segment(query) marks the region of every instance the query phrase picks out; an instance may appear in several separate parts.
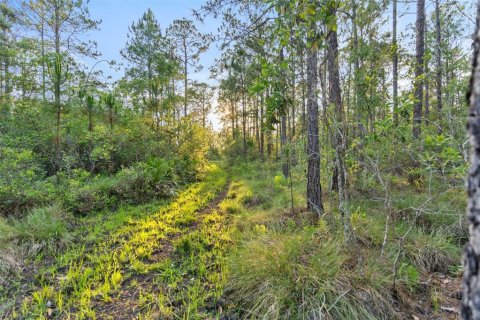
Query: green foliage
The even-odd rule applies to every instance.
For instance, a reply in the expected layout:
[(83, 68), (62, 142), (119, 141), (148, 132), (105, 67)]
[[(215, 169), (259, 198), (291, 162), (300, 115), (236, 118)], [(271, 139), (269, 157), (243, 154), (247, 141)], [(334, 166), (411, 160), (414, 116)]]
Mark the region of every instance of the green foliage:
[(160, 158), (156, 158), (144, 163), (138, 163), (131, 167), (123, 169), (113, 177), (97, 177), (78, 188), (73, 189), (66, 195), (66, 206), (75, 214), (85, 215), (93, 212), (118, 206), (121, 202), (132, 204), (140, 204), (153, 199), (169, 197), (175, 195), (176, 188), (179, 181), (174, 172), (174, 163)]
[(26, 242), (28, 241), (49, 242), (49, 241), (58, 242), (64, 241), (68, 235), (67, 227), (65, 221), (63, 221), (65, 215), (61, 208), (57, 206), (52, 207), (38, 208), (34, 209), (22, 219), (16, 219), (12, 220), (12, 226), (14, 230), (14, 237)]
[(418, 271), (415, 267), (411, 265), (406, 263), (402, 263), (398, 270), (398, 273), (399, 279), (410, 291), (414, 291), (420, 284), (420, 276)]
[(0, 147), (0, 175), (3, 177), (0, 180), (0, 216), (13, 215), (19, 215), (23, 212), (35, 206), (40, 206), (52, 200), (54, 189), (51, 183), (42, 180), (45, 174), (39, 165), (38, 160), (32, 150), (6, 147)]
[(186, 120), (177, 124), (176, 136), (179, 140), (178, 144), (172, 149), (173, 138), (168, 134), (159, 135), (141, 116), (130, 110), (120, 110), (114, 128), (111, 127), (109, 121), (95, 121), (96, 125), (90, 128), (86, 124), (89, 120), (88, 115), (83, 112), (76, 100), (72, 100), (72, 104), (65, 108), (61, 130), (61, 142), (62, 158), (60, 171), (56, 172), (55, 160), (56, 156), (54, 142), (55, 123), (48, 118), (55, 112), (41, 104), (33, 102), (19, 104), (14, 113), (0, 119), (0, 127), (3, 132), (0, 149), (0, 216), (14, 215), (20, 217), (32, 208), (51, 204), (56, 200), (65, 204), (65, 208), (81, 215), (94, 211), (117, 207), (121, 203), (139, 204), (150, 200), (174, 195), (178, 186), (195, 180), (199, 169), (205, 165), (206, 154), (209, 149), (210, 132), (199, 125), (190, 123)]
[[(18, 312), (22, 318), (38, 318), (47, 313), (47, 301), (53, 302), (56, 307), (55, 312), (57, 317), (90, 318), (104, 318), (110, 315), (94, 307), (94, 304), (111, 303), (125, 290), (136, 290), (141, 287), (141, 292), (138, 296), (126, 298), (131, 302), (141, 308), (134, 313), (139, 319), (157, 317), (169, 319), (173, 317), (188, 318), (215, 318), (215, 312), (210, 309), (220, 298), (225, 279), (224, 259), (227, 246), (230, 242), (225, 213), (214, 210), (199, 213), (225, 186), (227, 181), (225, 173), (216, 166), (207, 166), (205, 173), (205, 180), (191, 185), (179, 194), (176, 200), (157, 206), (123, 208), (117, 215), (88, 217), (89, 223), (78, 226), (79, 243), (57, 257), (53, 265), (40, 271), (39, 281), (32, 284), (34, 291), (23, 299), (22, 307)], [(141, 280), (143, 275), (152, 272), (157, 275), (145, 283)], [(173, 244), (177, 250), (168, 254), (170, 246), (169, 239), (179, 236)], [(93, 245), (87, 249), (83, 246), (87, 240)], [(122, 310), (123, 314), (134, 312), (128, 308)], [(186, 218), (190, 219), (190, 224), (184, 224)], [(1, 309), (0, 315), (10, 311)], [(156, 254), (164, 252), (167, 256)]]
[(427, 234), (421, 232), (420, 230), (416, 229), (410, 236), (406, 244), (405, 250), (407, 259), (419, 270), (423, 272), (439, 272), (448, 273), (452, 266), (457, 266), (460, 262), (461, 251), (458, 245), (455, 245), (452, 241), (451, 237), (440, 230)]
[(247, 151), (246, 156), (245, 154), (243, 140), (238, 134), (237, 137), (234, 139), (229, 138), (226, 143), (225, 150), (224, 148), (224, 153), (230, 163), (233, 164), (250, 160), (258, 159), (259, 155), (257, 148), (254, 141), (248, 137), (246, 141)]

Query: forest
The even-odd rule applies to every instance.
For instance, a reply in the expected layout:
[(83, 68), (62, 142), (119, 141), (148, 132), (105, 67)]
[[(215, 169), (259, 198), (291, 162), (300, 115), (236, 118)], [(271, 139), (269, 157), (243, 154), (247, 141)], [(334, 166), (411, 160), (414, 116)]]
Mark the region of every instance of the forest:
[(75, 0), (0, 0), (0, 319), (219, 319), (309, 320), (320, 319), (480, 319), (480, 1), (470, 0), (203, 0), (199, 1)]

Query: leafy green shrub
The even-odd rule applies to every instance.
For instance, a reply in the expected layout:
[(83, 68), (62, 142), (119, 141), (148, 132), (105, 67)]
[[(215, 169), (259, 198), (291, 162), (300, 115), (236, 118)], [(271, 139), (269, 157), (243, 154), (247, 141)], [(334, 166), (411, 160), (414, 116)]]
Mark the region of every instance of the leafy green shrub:
[(112, 192), (116, 182), (116, 178), (100, 177), (93, 180), (93, 181), (82, 186), (77, 189), (70, 190), (65, 199), (65, 204), (68, 209), (75, 214), (84, 215), (89, 214), (87, 213), (98, 211), (105, 208), (111, 208), (118, 203)]
[(176, 177), (173, 171), (172, 164), (166, 160), (160, 158), (153, 159), (145, 163), (137, 163), (134, 167), (122, 170), (116, 175), (117, 181), (112, 192), (119, 200), (131, 203), (142, 203), (153, 198), (168, 197), (175, 195), (175, 188), (177, 184)]
[(176, 189), (178, 182), (174, 170), (173, 163), (164, 159), (159, 158), (150, 160), (144, 163), (138, 163), (134, 166), (122, 170), (113, 177), (96, 177), (91, 181), (70, 191), (65, 200), (67, 208), (76, 214), (83, 215), (104, 209), (112, 208), (116, 206), (121, 202), (133, 204), (140, 204), (156, 198), (165, 198), (175, 195)]
[(53, 185), (43, 180), (44, 173), (40, 167), (34, 153), (30, 150), (9, 148), (5, 147), (0, 149), (0, 184), (0, 215), (6, 216), (10, 215), (19, 216), (24, 212), (33, 207), (44, 204), (52, 199)]
[(246, 155), (245, 152), (243, 138), (239, 135), (234, 139), (230, 139), (232, 138), (227, 139), (225, 148), (224, 153), (231, 164), (245, 161), (258, 158), (258, 151), (256, 147), (255, 143), (251, 138), (247, 138), (246, 143)]

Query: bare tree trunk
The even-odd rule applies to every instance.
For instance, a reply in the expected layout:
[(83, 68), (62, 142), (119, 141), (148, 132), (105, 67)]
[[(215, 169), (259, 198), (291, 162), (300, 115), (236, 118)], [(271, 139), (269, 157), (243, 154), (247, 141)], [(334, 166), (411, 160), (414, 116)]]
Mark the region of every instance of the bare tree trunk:
[[(425, 120), (429, 120), (430, 108), (430, 91), (429, 70), (429, 59), (424, 60), (424, 67), (425, 69), (424, 74), (425, 74), (424, 78), (425, 78), (424, 82), (425, 90), (425, 99), (424, 97), (425, 103), (425, 107), (424, 116)], [(425, 35), (429, 34), (428, 33), (428, 23), (425, 23)], [(426, 44), (425, 45), (425, 49), (423, 50), (427, 51)], [(426, 125), (428, 125), (428, 122), (426, 122)]]
[[(281, 110), (281, 121), (280, 144), (281, 148), (282, 166), (282, 172), (285, 178), (288, 178), (289, 174), (288, 156), (286, 148), (287, 140), (287, 122), (288, 108), (287, 101), (285, 98)], [(280, 51), (280, 64), (283, 64), (284, 58), (283, 47)], [(285, 88), (284, 95), (286, 92), (286, 88)]]
[(231, 118), (232, 134), (232, 138), (234, 139), (236, 138), (235, 127), (235, 103), (232, 101), (230, 101), (231, 107)]
[(470, 108), (467, 121), (467, 125), (470, 144), (470, 169), (467, 178), (467, 186), (468, 196), (467, 215), (470, 227), (469, 230), (469, 241), (465, 248), (463, 265), (465, 269), (463, 279), (463, 298), (461, 314), (462, 319), (469, 320), (480, 319), (480, 96), (480, 1), (477, 2), (477, 17), (472, 72), (469, 92), (468, 97)]
[(264, 132), (263, 127), (264, 109), (264, 105), (263, 107), (264, 101), (264, 97), (262, 93), (260, 103), (260, 151), (262, 159), (263, 159), (264, 155)]
[(365, 134), (365, 129), (362, 121), (363, 119), (363, 98), (360, 102), (359, 95), (359, 88), (358, 83), (363, 80), (359, 80), (359, 72), (360, 68), (359, 61), (359, 46), (357, 24), (357, 6), (355, 0), (351, 0), (352, 10), (352, 23), (353, 39), (353, 43), (354, 51), (353, 49), (354, 59), (354, 88), (355, 94), (354, 103), (356, 107), (356, 111), (357, 129), (359, 136), (362, 141)]
[(440, 17), (440, 13), (439, 0), (435, 0), (435, 20), (436, 42), (435, 54), (436, 64), (436, 84), (437, 88), (436, 92), (437, 100), (437, 113), (440, 114), (442, 107), (442, 78), (441, 55), (441, 32)]
[(41, 17), (40, 26), (40, 37), (41, 45), (42, 73), (42, 98), (45, 103), (46, 99), (46, 75), (45, 54), (45, 27), (44, 4), (43, 2), (39, 2), (40, 6), (41, 4), (41, 9), (40, 13)]
[[(61, 167), (61, 152), (60, 131), (61, 109), (61, 74), (55, 74), (56, 78), (54, 82), (54, 96), (56, 111), (56, 137), (55, 141), (56, 147), (56, 171), (59, 171)], [(60, 63), (60, 18), (60, 4), (55, 2), (54, 11), (54, 26), (55, 48), (56, 58), (58, 59), (58, 63)]]
[[(338, 172), (339, 209), (343, 219), (345, 243), (350, 243), (352, 239), (352, 232), (350, 222), (349, 197), (348, 188), (348, 174), (345, 162), (346, 141), (345, 130), (345, 117), (342, 104), (338, 57), (338, 42), (336, 30), (327, 25), (327, 57), (329, 81), (329, 102), (335, 106), (335, 122), (333, 127), (334, 145), (336, 157), (336, 165)], [(330, 7), (329, 14), (332, 20), (336, 22), (336, 7)]]
[(187, 107), (188, 109), (188, 65), (187, 46), (184, 38), (183, 40), (184, 60), (184, 117), (186, 117), (188, 112)]
[(290, 134), (291, 140), (294, 138), (296, 131), (296, 80), (296, 69), (295, 60), (292, 64), (292, 90), (291, 117), (291, 130)]
[(398, 123), (398, 54), (397, 31), (397, 0), (393, 0), (393, 28), (392, 32), (393, 34), (392, 38), (393, 56), (393, 110), (394, 124), (397, 125)]
[[(246, 125), (246, 118), (247, 114), (246, 109), (246, 103), (245, 92), (242, 92), (242, 120), (243, 140), (243, 149), (245, 160), (247, 156), (247, 141), (246, 136), (247, 132)], [(244, 85), (243, 81), (243, 77), (242, 80), (242, 90), (244, 90), (243, 85)]]
[(415, 103), (414, 101), (413, 120), (413, 134), (414, 138), (418, 138), (421, 133), (422, 114), (424, 77), (424, 66), (425, 34), (425, 0), (417, 0), (417, 9), (416, 32), (416, 61), (415, 70), (414, 93)]
[(299, 45), (300, 47), (299, 52), (300, 50), (300, 76), (302, 84), (301, 86), (302, 94), (301, 99), (302, 97), (302, 133), (306, 132), (307, 123), (306, 116), (306, 104), (305, 75), (304, 64), (305, 66), (304, 50), (303, 46)]
[[(318, 105), (316, 93), (317, 85), (317, 75), (318, 51), (315, 44), (312, 43), (308, 49), (307, 47), (307, 88), (308, 100), (307, 104), (308, 112), (307, 143), (307, 206), (309, 210), (316, 214), (318, 218), (322, 215), (324, 211), (322, 202), (320, 172), (320, 155), (319, 136), (318, 113)], [(315, 30), (315, 24), (312, 22), (312, 30)]]

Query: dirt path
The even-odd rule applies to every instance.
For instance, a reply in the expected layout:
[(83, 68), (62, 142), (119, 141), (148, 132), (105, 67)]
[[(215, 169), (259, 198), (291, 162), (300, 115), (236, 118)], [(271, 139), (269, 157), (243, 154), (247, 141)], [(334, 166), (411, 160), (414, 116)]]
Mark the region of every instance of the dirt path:
[[(155, 270), (153, 270), (145, 274), (138, 274), (134, 275), (121, 285), (120, 292), (118, 296), (109, 302), (101, 302), (95, 303), (94, 309), (99, 319), (120, 319), (118, 320), (137, 319), (145, 314), (153, 318), (158, 315), (148, 311), (148, 307), (141, 304), (142, 297), (147, 293), (150, 295), (157, 296), (163, 295), (172, 289), (157, 282), (157, 277), (161, 274)], [(159, 243), (148, 263), (155, 264), (170, 260), (173, 265), (181, 265), (184, 256), (178, 253), (176, 249), (176, 245), (181, 238), (187, 238), (191, 235), (196, 233), (203, 227), (211, 227), (204, 220), (213, 214), (220, 212), (219, 204), (224, 200), (228, 192), (229, 187), (229, 183), (226, 183), (224, 189), (205, 207), (196, 212), (197, 219), (178, 232), (171, 235)], [(183, 278), (182, 290), (189, 290), (189, 279), (186, 274)], [(182, 304), (183, 301), (178, 301), (172, 300), (167, 307), (177, 308), (176, 304)], [(211, 309), (211, 305), (205, 307)], [(168, 313), (162, 316), (168, 316)]]
[(231, 242), (228, 217), (221, 209), (221, 203), (227, 194), (229, 185), (225, 171), (215, 166), (211, 166), (204, 181), (191, 185), (169, 204), (162, 207), (156, 213), (143, 217), (130, 219), (107, 235), (102, 234), (91, 247), (85, 248), (79, 239), (80, 244), (57, 258), (57, 263), (40, 273), (29, 294), (21, 300), (16, 309), (10, 312), (11, 318), (16, 319), (154, 319), (213, 319), (221, 313), (218, 302), (222, 294), (225, 281), (225, 253)]

